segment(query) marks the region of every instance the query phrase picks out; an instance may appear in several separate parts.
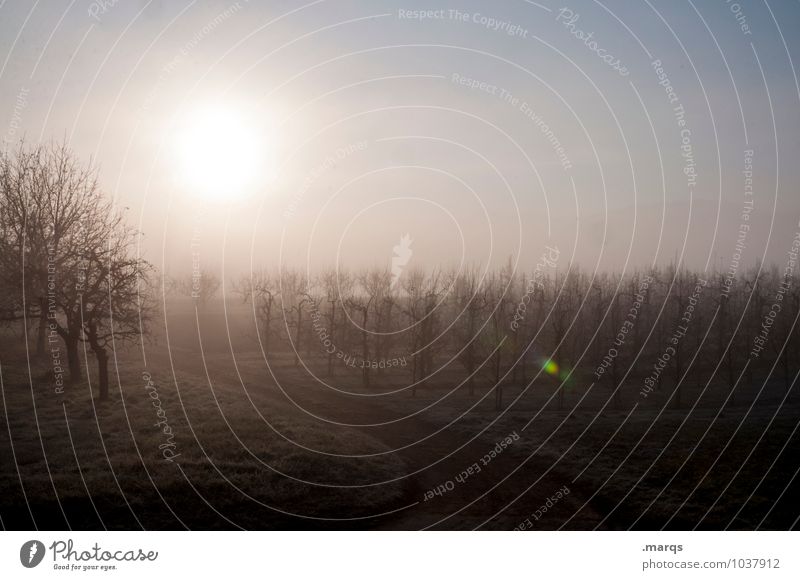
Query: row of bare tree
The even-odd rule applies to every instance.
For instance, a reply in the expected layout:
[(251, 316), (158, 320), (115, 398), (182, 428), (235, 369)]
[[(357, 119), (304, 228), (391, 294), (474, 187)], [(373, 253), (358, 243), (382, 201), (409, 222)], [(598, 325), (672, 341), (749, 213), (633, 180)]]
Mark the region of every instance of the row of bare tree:
[(123, 216), (102, 192), (91, 164), (85, 166), (63, 144), (28, 145), (21, 143), (16, 150), (0, 154), (0, 320), (8, 323), (23, 321), (36, 325), (36, 354), (62, 360), (56, 351), (64, 345), (70, 380), (74, 382), (83, 378), (79, 345), (86, 343), (95, 356), (99, 373), (99, 398), (108, 399), (108, 361), (113, 342), (132, 339), (147, 331), (147, 324), (153, 306), (149, 289), (152, 267), (137, 255), (138, 233), (126, 224)]
[[(413, 391), (458, 368), (471, 395), (479, 384), (491, 386), (499, 409), (504, 385), (525, 383), (538, 373), (561, 384), (605, 384), (619, 396), (632, 390), (643, 396), (669, 385), (677, 405), (682, 403), (683, 385), (711, 380), (727, 384), (734, 402), (737, 383), (753, 383), (755, 373), (782, 380), (788, 391), (800, 364), (796, 322), (800, 306), (800, 285), (796, 273), (755, 267), (732, 278), (716, 272), (706, 274), (670, 267), (629, 273), (591, 275), (575, 267), (528, 272), (515, 271), (510, 265), (494, 271), (426, 271), (409, 268), (398, 278), (386, 270), (330, 270), (311, 277), (297, 270), (262, 271), (240, 277), (233, 287), (255, 310), (259, 325), (259, 340), (266, 353), (292, 352), (296, 366), (308, 359), (322, 364), (331, 377), (343, 366), (359, 368), (363, 387), (370, 387), (375, 374), (409, 380)], [(99, 188), (93, 168), (80, 163), (64, 145), (21, 146), (0, 156), (0, 321), (34, 324), (36, 351), (41, 357), (64, 345), (71, 381), (81, 380), (80, 344), (86, 343), (97, 359), (100, 398), (108, 398), (108, 357), (112, 344), (146, 335), (155, 304), (154, 269), (138, 255), (138, 236)], [(201, 304), (215, 296), (222, 284), (215, 274), (204, 271), (186, 279), (164, 280), (164, 288), (194, 297)]]
[[(576, 267), (534, 275), (516, 272), (509, 266), (488, 274), (473, 270), (455, 272), (408, 270), (395, 285), (389, 271), (328, 271), (312, 278), (295, 270), (261, 271), (240, 278), (234, 288), (254, 308), (259, 324), (259, 338), (266, 353), (293, 352), (296, 366), (305, 358), (322, 360), (330, 377), (343, 365), (359, 368), (364, 388), (370, 386), (373, 375), (407, 373), (413, 392), (444, 369), (460, 368), (468, 392), (474, 395), (476, 383), (493, 387), (499, 409), (504, 385), (526, 383), (538, 373), (558, 384), (602, 384), (614, 390), (617, 402), (624, 391), (645, 395), (654, 390), (672, 387), (675, 404), (681, 406), (684, 387), (712, 380), (731, 388), (731, 402), (735, 404), (737, 380), (752, 384), (754, 373), (769, 374), (789, 388), (800, 365), (797, 319), (800, 308), (800, 278), (783, 276), (777, 269), (755, 267), (738, 275), (731, 284), (722, 273), (699, 274), (672, 266), (630, 273), (590, 275)], [(563, 388), (559, 389), (559, 404), (563, 404)], [(393, 364), (398, 358), (408, 364)]]

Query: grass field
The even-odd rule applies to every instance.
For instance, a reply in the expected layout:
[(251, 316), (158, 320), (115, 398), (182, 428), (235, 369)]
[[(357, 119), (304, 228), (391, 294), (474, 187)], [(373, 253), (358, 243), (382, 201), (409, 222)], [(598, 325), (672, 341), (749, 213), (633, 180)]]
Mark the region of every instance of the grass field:
[[(268, 366), (251, 335), (240, 325), (230, 335), (219, 327), (219, 312), (200, 319), (200, 335), (171, 320), (174, 331), (149, 343), (119, 348), (112, 374), (112, 400), (101, 403), (92, 398), (94, 371), (89, 355), (89, 378), (56, 394), (49, 362), (32, 360), (29, 371), (23, 342), (7, 333), (3, 340), (2, 381), (0, 515), (4, 528), (75, 529), (237, 529), (368, 529), (467, 528), (514, 529), (527, 519), (535, 529), (707, 528), (784, 529), (797, 524), (798, 502), (797, 399), (786, 398), (783, 386), (739, 387), (736, 407), (720, 405), (728, 393), (716, 385), (691, 384), (681, 410), (667, 404), (667, 394), (659, 391), (643, 402), (631, 388), (614, 404), (607, 388), (572, 382), (559, 410), (553, 382), (542, 377), (530, 385), (508, 383), (504, 388), (504, 411), (494, 411), (493, 395), (484, 384), (470, 398), (459, 370), (446, 368), (412, 397), (398, 372), (377, 376), (368, 390), (361, 387), (357, 371), (338, 369), (335, 381), (326, 382), (324, 356), (313, 353), (304, 360), (309, 368), (297, 367), (288, 352), (270, 356)], [(529, 518), (557, 490), (567, 485), (571, 492), (538, 519)], [(512, 433), (519, 437), (492, 457), (492, 449)], [(456, 478), (475, 463), (481, 472)]]

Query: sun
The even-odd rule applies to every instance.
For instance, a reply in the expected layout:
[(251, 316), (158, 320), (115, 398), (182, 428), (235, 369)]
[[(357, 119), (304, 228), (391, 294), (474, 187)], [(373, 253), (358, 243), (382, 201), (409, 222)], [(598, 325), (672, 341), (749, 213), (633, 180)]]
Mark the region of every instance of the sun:
[(259, 119), (231, 106), (204, 106), (195, 108), (183, 116), (175, 132), (174, 154), (177, 180), (190, 194), (221, 201), (239, 199), (254, 192), (274, 179), (274, 138)]

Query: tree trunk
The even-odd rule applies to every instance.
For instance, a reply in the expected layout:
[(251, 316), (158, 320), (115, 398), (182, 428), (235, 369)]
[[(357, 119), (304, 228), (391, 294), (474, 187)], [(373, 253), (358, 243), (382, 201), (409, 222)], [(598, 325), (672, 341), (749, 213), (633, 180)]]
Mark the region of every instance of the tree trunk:
[[(331, 301), (330, 328), (330, 338), (333, 344), (336, 344), (336, 300)], [(327, 373), (329, 377), (333, 377), (335, 372), (334, 361), (334, 353), (328, 353), (327, 362)]]
[(93, 348), (98, 364), (98, 369), (99, 401), (107, 401), (109, 397), (108, 360), (108, 355), (105, 349), (100, 347), (101, 348)]
[(682, 408), (682, 384), (681, 379), (683, 371), (682, 366), (680, 343), (675, 348), (675, 380), (676, 384), (675, 391), (675, 408), (679, 409)]
[(475, 360), (473, 344), (471, 342), (467, 348), (467, 355), (466, 353), (467, 360), (468, 384), (468, 390), (470, 397), (474, 396), (475, 392), (475, 382), (474, 378), (475, 370)]
[(45, 354), (46, 338), (48, 328), (47, 319), (46, 299), (43, 296), (39, 301), (39, 311), (38, 330), (36, 346), (36, 354), (38, 358), (44, 358)]
[(494, 371), (495, 385), (495, 411), (500, 411), (502, 406), (502, 397), (501, 374), (501, 357), (500, 350), (498, 350), (495, 355), (495, 367)]
[[(268, 299), (261, 307), (260, 317), (262, 325), (262, 343), (265, 357), (269, 358), (270, 352), (270, 343), (272, 328), (272, 307), (273, 307), (271, 299)], [(258, 328), (256, 328), (256, 329), (258, 333)]]
[(297, 367), (299, 366), (299, 351), (301, 347), (302, 319), (302, 306), (298, 307), (297, 324), (296, 333), (294, 343), (294, 366)]
[(78, 339), (73, 337), (74, 336), (67, 335), (64, 339), (68, 362), (70, 384), (76, 384), (82, 380), (82, 370), (80, 362), (78, 345), (79, 345)]
[[(412, 357), (411, 372), (412, 375), (411, 380), (412, 386), (411, 393), (412, 397), (415, 397), (417, 392), (417, 375), (418, 361), (419, 357), (415, 355)], [(418, 342), (415, 335), (412, 344), (412, 353), (417, 353)], [(412, 333), (416, 332), (412, 329)]]
[(362, 327), (362, 383), (365, 388), (369, 388), (370, 384), (369, 353), (367, 326), (368, 318), (368, 306), (363, 310)]

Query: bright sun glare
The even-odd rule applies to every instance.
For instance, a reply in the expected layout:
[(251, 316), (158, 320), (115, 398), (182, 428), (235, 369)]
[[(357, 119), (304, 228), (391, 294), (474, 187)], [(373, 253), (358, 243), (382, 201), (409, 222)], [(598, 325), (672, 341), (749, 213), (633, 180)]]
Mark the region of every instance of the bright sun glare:
[(192, 194), (219, 200), (229, 200), (243, 197), (269, 182), (274, 177), (273, 144), (265, 130), (256, 122), (233, 108), (225, 107), (204, 107), (195, 110), (185, 116), (176, 132), (175, 154), (179, 183)]

